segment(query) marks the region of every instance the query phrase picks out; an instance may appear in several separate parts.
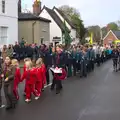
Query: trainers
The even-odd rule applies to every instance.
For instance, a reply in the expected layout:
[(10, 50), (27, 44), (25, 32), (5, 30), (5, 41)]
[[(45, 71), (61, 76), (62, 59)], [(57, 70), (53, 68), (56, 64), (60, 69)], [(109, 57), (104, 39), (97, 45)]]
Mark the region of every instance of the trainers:
[(26, 99), (25, 102), (27, 102), (27, 103), (31, 101), (30, 99)]
[(34, 100), (37, 100), (41, 97), (38, 96), (34, 98), (36, 99)]
[(6, 105), (1, 105), (0, 108), (4, 108), (5, 106)]

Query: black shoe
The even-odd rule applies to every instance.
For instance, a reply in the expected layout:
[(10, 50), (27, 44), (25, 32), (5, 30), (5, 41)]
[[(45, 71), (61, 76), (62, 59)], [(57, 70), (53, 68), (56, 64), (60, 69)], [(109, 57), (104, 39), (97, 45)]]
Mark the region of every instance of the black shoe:
[(44, 88), (40, 91), (44, 92)]
[(61, 90), (64, 88), (61, 86), (60, 89)]
[(87, 75), (84, 75), (84, 77), (87, 77)]
[(60, 92), (61, 91), (56, 91), (56, 94), (59, 94)]
[(7, 105), (6, 110), (12, 109), (12, 105), (8, 106)]
[(26, 93), (24, 93), (23, 96), (26, 96)]
[(54, 89), (55, 88), (51, 87), (50, 90), (53, 91)]
[(14, 110), (16, 108), (16, 104), (13, 104), (12, 107)]

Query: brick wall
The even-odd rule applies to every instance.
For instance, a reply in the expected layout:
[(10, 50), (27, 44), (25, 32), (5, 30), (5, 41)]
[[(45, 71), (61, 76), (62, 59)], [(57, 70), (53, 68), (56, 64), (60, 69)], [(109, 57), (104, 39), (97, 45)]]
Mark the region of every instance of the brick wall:
[(106, 45), (104, 44), (109, 45), (109, 41), (113, 41), (112, 42), (116, 40), (116, 38), (112, 33), (111, 31), (108, 36), (104, 39), (103, 44)]

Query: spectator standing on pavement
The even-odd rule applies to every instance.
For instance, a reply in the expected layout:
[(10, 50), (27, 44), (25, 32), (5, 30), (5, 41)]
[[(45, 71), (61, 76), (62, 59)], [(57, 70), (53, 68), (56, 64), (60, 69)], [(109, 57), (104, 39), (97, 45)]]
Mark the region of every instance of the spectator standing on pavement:
[(14, 82), (13, 91), (13, 92), (17, 100), (19, 100), (18, 87), (18, 85), (21, 81), (21, 75), (18, 61), (16, 60), (18, 59), (14, 59), (12, 60), (12, 64), (15, 68)]
[(3, 108), (5, 106), (3, 105), (2, 104), (2, 99), (1, 92), (3, 83), (2, 79), (3, 81), (1, 74), (2, 76), (2, 69), (3, 59), (0, 58), (0, 108)]
[(7, 47), (8, 46), (4, 45), (2, 51), (2, 55), (4, 61), (7, 56)]
[(7, 56), (11, 58), (13, 57), (13, 50), (12, 45), (9, 45), (7, 49)]

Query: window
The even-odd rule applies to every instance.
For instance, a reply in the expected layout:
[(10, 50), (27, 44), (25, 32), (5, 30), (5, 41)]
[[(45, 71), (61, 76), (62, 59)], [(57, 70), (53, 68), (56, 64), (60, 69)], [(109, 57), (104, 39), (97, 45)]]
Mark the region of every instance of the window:
[(43, 44), (44, 38), (41, 38), (41, 44)]
[(8, 34), (7, 35), (8, 28), (6, 27), (0, 27), (0, 45), (6, 45), (7, 44)]
[(5, 0), (2, 0), (2, 13), (5, 13)]

